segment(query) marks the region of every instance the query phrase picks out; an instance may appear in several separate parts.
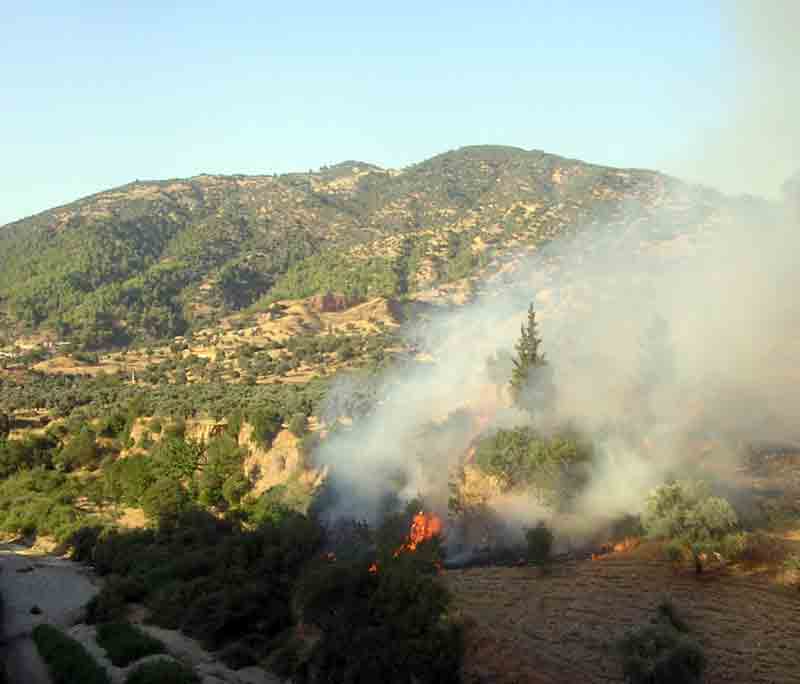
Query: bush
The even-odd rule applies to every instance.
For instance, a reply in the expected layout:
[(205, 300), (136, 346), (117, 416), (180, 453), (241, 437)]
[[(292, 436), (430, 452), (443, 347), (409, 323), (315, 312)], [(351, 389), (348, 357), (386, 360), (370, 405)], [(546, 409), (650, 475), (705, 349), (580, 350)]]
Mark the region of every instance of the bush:
[(291, 419), (289, 423), (289, 429), (296, 437), (301, 438), (308, 433), (308, 417), (304, 414), (295, 414)]
[[(224, 503), (237, 504), (249, 487), (242, 471), (245, 452), (238, 445), (237, 441), (229, 435), (223, 433), (213, 438), (206, 449), (205, 462), (202, 469), (197, 478), (200, 503), (206, 506), (219, 506)], [(231, 483), (225, 488), (230, 479)]]
[(111, 622), (100, 625), (97, 630), (97, 642), (106, 652), (113, 665), (120, 667), (124, 667), (149, 655), (165, 652), (164, 643), (148, 635), (129, 623), (123, 622)]
[(141, 504), (146, 515), (153, 521), (157, 521), (160, 526), (167, 526), (173, 524), (181, 513), (187, 511), (192, 505), (191, 499), (185, 488), (176, 480), (164, 478), (159, 480), (143, 495)]
[(540, 565), (545, 563), (549, 560), (553, 545), (554, 537), (552, 531), (541, 521), (536, 527), (526, 531), (527, 553), (527, 558), (529, 562)]
[(480, 441), (476, 449), (475, 462), (483, 470), (501, 480), (506, 489), (525, 488), (531, 489), (541, 503), (552, 506), (563, 505), (580, 490), (588, 478), (588, 470), (593, 458), (592, 447), (570, 433), (547, 438), (539, 434), (530, 427), (512, 429), (503, 429)]
[(51, 676), (55, 684), (110, 684), (110, 679), (107, 673), (94, 659), (79, 642), (69, 637), (51, 625), (41, 624), (34, 627), (32, 635), (40, 654), (47, 665)]
[(21, 471), (38, 467), (51, 468), (53, 464), (53, 457), (57, 442), (52, 436), (30, 436), (23, 440), (8, 440), (0, 439), (0, 478), (7, 478)]
[(662, 485), (653, 490), (647, 498), (642, 516), (642, 523), (649, 536), (673, 540), (693, 556), (697, 573), (703, 572), (702, 555), (717, 551), (731, 551), (741, 547), (741, 539), (728, 539), (738, 524), (737, 515), (727, 500), (711, 496), (707, 485), (700, 481), (678, 481)]
[(96, 443), (96, 434), (89, 428), (85, 426), (62, 449), (55, 460), (67, 471), (83, 468), (93, 468), (97, 466), (100, 458), (100, 453)]
[(165, 427), (163, 427), (163, 433), (165, 437), (180, 440), (184, 440), (186, 429), (185, 419), (179, 418)]
[(313, 645), (306, 664), (312, 680), (331, 682), (362, 681), (381, 681), (389, 677), (391, 682), (428, 684), (460, 681), (460, 663), (462, 652), (462, 636), (460, 627), (449, 620), (446, 613), (450, 596), (433, 576), (418, 573), (413, 566), (401, 562), (381, 564), (377, 572), (370, 572), (366, 563), (324, 563), (305, 575), (297, 593), (304, 621), (317, 626), (322, 632), (321, 638)]
[(275, 437), (281, 429), (282, 425), (282, 417), (277, 411), (267, 408), (262, 408), (252, 413), (249, 418), (250, 421), (253, 426), (253, 438), (259, 445), (265, 448), (270, 448)]
[(200, 680), (192, 670), (183, 664), (170, 660), (158, 660), (143, 664), (133, 670), (126, 679), (126, 684), (197, 684)]
[(631, 631), (617, 644), (623, 663), (625, 681), (631, 684), (698, 684), (702, 682), (706, 661), (702, 646), (688, 634), (688, 628), (684, 621), (680, 619), (673, 605), (669, 602), (663, 602), (659, 607), (655, 618), (647, 625)]

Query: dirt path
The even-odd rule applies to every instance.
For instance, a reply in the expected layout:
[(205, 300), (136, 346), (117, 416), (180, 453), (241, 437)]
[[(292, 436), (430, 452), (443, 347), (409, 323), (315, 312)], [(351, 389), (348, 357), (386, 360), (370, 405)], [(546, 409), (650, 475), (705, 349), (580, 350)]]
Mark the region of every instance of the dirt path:
[(668, 594), (704, 645), (708, 660), (707, 683), (787, 684), (800, 682), (800, 593), (746, 577), (724, 576), (698, 580), (691, 572), (676, 574), (667, 563), (620, 558), (562, 564), (549, 576), (542, 576), (533, 568), (487, 568), (445, 572), (445, 580), (454, 595), (456, 605), (473, 625), (468, 632), (466, 682), (489, 682), (500, 684), (564, 684), (576, 682), (622, 682), (622, 671), (612, 645), (631, 627), (648, 622), (661, 598)]
[[(30, 636), (32, 630), (37, 624), (45, 622), (61, 626), (69, 626), (80, 613), (83, 606), (99, 589), (88, 570), (79, 564), (51, 556), (33, 554), (23, 546), (5, 544), (0, 546), (0, 591), (4, 601), (3, 618), (3, 656), (6, 660), (11, 682), (23, 682), (33, 684), (49, 684), (50, 679)], [(32, 615), (31, 608), (37, 605), (42, 613)]]

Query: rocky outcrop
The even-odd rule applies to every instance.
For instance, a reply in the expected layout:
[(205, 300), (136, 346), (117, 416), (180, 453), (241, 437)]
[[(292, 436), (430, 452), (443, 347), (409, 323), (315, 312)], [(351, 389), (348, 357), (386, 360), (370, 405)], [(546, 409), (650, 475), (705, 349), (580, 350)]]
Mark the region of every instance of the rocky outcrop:
[(340, 312), (350, 308), (359, 303), (359, 299), (342, 294), (338, 294), (326, 293), (327, 294), (313, 296), (308, 301), (310, 310), (319, 313), (327, 313)]
[(260, 446), (252, 438), (253, 427), (245, 422), (239, 436), (239, 445), (247, 450), (244, 466), (245, 473), (253, 484), (252, 494), (258, 496), (269, 489), (293, 481), (299, 484), (310, 493), (320, 486), (326, 475), (325, 469), (314, 469), (307, 461), (298, 438), (288, 430), (280, 431), (268, 450)]

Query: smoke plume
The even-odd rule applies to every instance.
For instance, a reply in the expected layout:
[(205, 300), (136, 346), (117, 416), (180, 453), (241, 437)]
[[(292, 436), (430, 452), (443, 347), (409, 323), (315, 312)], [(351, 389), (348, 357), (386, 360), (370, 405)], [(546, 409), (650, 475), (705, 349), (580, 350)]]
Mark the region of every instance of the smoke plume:
[(680, 174), (691, 178), (702, 179), (728, 192), (778, 197), (782, 181), (800, 169), (800, 92), (797, 75), (800, 71), (800, 53), (797, 49), (797, 32), (800, 25), (800, 4), (792, 0), (761, 2), (754, 0), (738, 0), (722, 4), (723, 54), (728, 86), (720, 90), (717, 83), (707, 86), (719, 91), (725, 114), (713, 129), (700, 132), (691, 149), (679, 151), (685, 156), (679, 167)]

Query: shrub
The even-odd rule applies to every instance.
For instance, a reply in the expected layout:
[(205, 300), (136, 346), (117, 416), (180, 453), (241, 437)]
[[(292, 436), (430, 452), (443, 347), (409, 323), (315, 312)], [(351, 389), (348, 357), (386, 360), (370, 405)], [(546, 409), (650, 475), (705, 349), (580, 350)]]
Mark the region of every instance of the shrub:
[(148, 456), (132, 455), (118, 460), (104, 468), (103, 476), (104, 486), (104, 492), (111, 500), (135, 506), (140, 505), (142, 498), (155, 482), (156, 476), (152, 461)]
[(57, 442), (52, 436), (30, 436), (23, 440), (0, 440), (0, 478), (6, 478), (22, 470), (31, 469), (39, 467), (50, 468), (53, 464), (53, 457)]
[(697, 573), (703, 572), (702, 555), (712, 552), (728, 550), (737, 546), (737, 542), (726, 539), (733, 533), (739, 521), (735, 512), (727, 500), (711, 496), (707, 484), (699, 481), (678, 481), (659, 486), (651, 492), (646, 501), (642, 519), (642, 523), (648, 535), (675, 541), (693, 556)]
[(55, 460), (59, 462), (67, 471), (87, 467), (93, 468), (98, 465), (100, 453), (97, 447), (95, 433), (85, 425), (62, 449)]
[(179, 418), (165, 427), (163, 427), (163, 433), (165, 437), (181, 440), (185, 437), (186, 428), (185, 419)]
[(667, 559), (668, 560), (673, 563), (678, 563), (684, 559), (684, 548), (681, 543), (671, 539), (664, 547), (664, 554)]
[(280, 430), (282, 426), (282, 417), (277, 411), (267, 408), (262, 408), (255, 411), (250, 415), (249, 419), (253, 427), (253, 438), (259, 445), (265, 448), (271, 447), (273, 440)]
[(486, 472), (500, 479), (508, 490), (520, 487), (529, 488), (542, 503), (549, 505), (564, 504), (582, 487), (588, 476), (588, 469), (593, 458), (592, 447), (570, 433), (547, 438), (542, 436), (530, 427), (511, 429), (503, 429), (484, 439), (476, 446), (475, 463)]
[(86, 606), (86, 620), (87, 624), (97, 624), (124, 618), (126, 611), (126, 603), (122, 594), (112, 588), (105, 586), (102, 590), (89, 601)]
[(296, 437), (301, 438), (308, 432), (308, 417), (304, 414), (300, 413), (294, 415), (289, 422), (289, 429)]
[(97, 642), (106, 652), (113, 665), (120, 667), (124, 667), (149, 655), (165, 652), (164, 643), (146, 634), (136, 627), (127, 622), (109, 622), (99, 626), (97, 630)]
[(228, 415), (225, 431), (234, 439), (238, 439), (244, 419), (241, 411), (237, 410)]
[(101, 667), (81, 644), (54, 627), (46, 624), (39, 624), (33, 630), (32, 636), (40, 654), (47, 665), (51, 676), (55, 684), (110, 684), (110, 680), (106, 671)]
[[(213, 438), (206, 449), (205, 462), (198, 477), (199, 501), (206, 506), (218, 506), (226, 502), (236, 504), (247, 490), (247, 483), (242, 472), (242, 466), (245, 454), (244, 450), (239, 447), (237, 441), (229, 435), (223, 433)], [(233, 480), (227, 488), (226, 496), (226, 484), (229, 480)]]
[(673, 605), (667, 601), (659, 606), (655, 617), (649, 624), (630, 631), (618, 644), (618, 649), (622, 659), (625, 681), (631, 684), (699, 684), (702, 680), (707, 660), (699, 643), (688, 634), (688, 627), (678, 615)]
[(192, 504), (191, 498), (185, 488), (176, 480), (164, 478), (159, 480), (143, 495), (141, 504), (146, 515), (153, 521), (157, 521), (160, 526), (168, 526), (173, 524), (181, 513), (188, 510)]
[(312, 647), (307, 664), (313, 681), (382, 681), (391, 672), (391, 682), (447, 683), (460, 681), (460, 661), (462, 652), (461, 629), (446, 617), (449, 595), (437, 580), (402, 562), (382, 564), (377, 573), (370, 572), (366, 563), (322, 563), (303, 577), (297, 594), (304, 621), (321, 629), (323, 635)]
[(526, 531), (527, 555), (528, 561), (540, 565), (545, 563), (549, 560), (552, 549), (554, 538), (552, 531), (541, 521), (536, 527)]
[(126, 684), (196, 684), (200, 681), (196, 674), (187, 666), (172, 660), (158, 660), (145, 663), (135, 668), (126, 679)]

